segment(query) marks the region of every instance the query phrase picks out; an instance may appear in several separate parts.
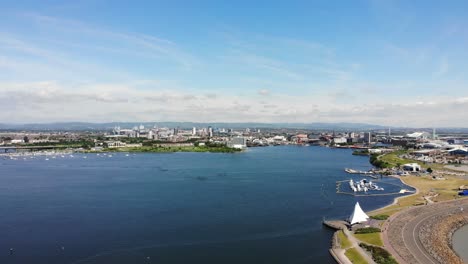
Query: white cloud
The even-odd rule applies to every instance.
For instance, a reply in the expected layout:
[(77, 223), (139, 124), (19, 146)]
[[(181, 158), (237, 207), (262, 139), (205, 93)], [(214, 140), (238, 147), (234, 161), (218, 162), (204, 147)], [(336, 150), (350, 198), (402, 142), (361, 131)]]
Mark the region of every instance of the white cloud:
[(264, 96), (270, 95), (270, 90), (266, 89), (260, 89), (259, 91), (258, 89), (258, 94)]
[(93, 84), (76, 87), (72, 91), (60, 83), (52, 81), (48, 82), (24, 83), (0, 83), (0, 100), (7, 103), (0, 106), (0, 118), (4, 122), (48, 122), (70, 120), (99, 122), (136, 120), (141, 121), (188, 121), (211, 122), (366, 122), (386, 125), (415, 126), (468, 126), (464, 116), (468, 109), (468, 98), (422, 98), (418, 101), (409, 100), (397, 104), (388, 102), (363, 104), (357, 105), (345, 102), (336, 103), (327, 96), (293, 95), (276, 94), (268, 96), (268, 100), (260, 101), (248, 95), (243, 96), (226, 94), (220, 95), (212, 91), (192, 92), (171, 89), (155, 91), (140, 89), (136, 86), (121, 84)]
[[(230, 36), (222, 43), (211, 42), (209, 52), (202, 51), (196, 56), (186, 51), (182, 45), (167, 39), (134, 32), (126, 32), (66, 19), (26, 13), (22, 22), (28, 25), (26, 29), (0, 32), (0, 101), (0, 120), (13, 122), (88, 121), (156, 121), (255, 122), (364, 122), (393, 125), (468, 126), (464, 113), (468, 111), (468, 101), (463, 78), (436, 82), (417, 80), (429, 76), (445, 78), (449, 70), (461, 69), (454, 58), (450, 63), (447, 57), (435, 53), (434, 48), (385, 44), (380, 47), (384, 57), (378, 59), (389, 60), (389, 71), (385, 68), (386, 60), (373, 65), (368, 57), (362, 56), (365, 65), (356, 60), (361, 54), (348, 54), (312, 40), (291, 39), (287, 37), (239, 34)], [(459, 95), (460, 97), (436, 97), (443, 94)]]

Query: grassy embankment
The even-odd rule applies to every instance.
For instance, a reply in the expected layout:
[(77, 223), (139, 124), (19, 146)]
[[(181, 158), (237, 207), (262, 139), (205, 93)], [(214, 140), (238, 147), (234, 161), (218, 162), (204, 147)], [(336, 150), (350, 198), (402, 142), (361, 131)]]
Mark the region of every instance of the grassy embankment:
[(379, 246), (383, 246), (383, 243), (381, 237), (381, 229), (379, 228), (373, 227), (370, 227), (366, 228), (362, 228), (355, 230), (354, 235), (355, 238), (359, 240), (368, 244)]
[(356, 248), (351, 248), (347, 250), (346, 250), (345, 254), (346, 256), (352, 263), (357, 264), (366, 264), (367, 262), (361, 255)]
[[(415, 175), (401, 177), (401, 180), (406, 184), (416, 188), (420, 191), (418, 194), (411, 195), (399, 198), (396, 204), (371, 212), (372, 215), (383, 214), (390, 215), (402, 209), (415, 205), (424, 204), (425, 202), (423, 196), (432, 193), (437, 193), (438, 197), (431, 198), (432, 201), (442, 201), (456, 199), (458, 198), (457, 192), (459, 185), (468, 185), (468, 180), (463, 179), (455, 176), (445, 175), (446, 180), (433, 180), (431, 174), (426, 174), (422, 176), (413, 176)], [(397, 151), (395, 152), (386, 154), (378, 157), (378, 160), (388, 168), (401, 166), (406, 163), (418, 163), (424, 168), (431, 168), (434, 170), (442, 171), (444, 170), (449, 171), (441, 164), (424, 164), (423, 162), (400, 158), (399, 156), (405, 153), (405, 151)]]
[(398, 262), (393, 258), (389, 252), (384, 249), (383, 248), (365, 244), (366, 243), (360, 243), (360, 246), (367, 251), (371, 253), (372, 257), (373, 260), (378, 264), (398, 264)]
[(80, 141), (65, 141), (53, 142), (33, 143), (26, 143), (18, 146), (25, 147), (51, 147), (59, 149), (72, 148), (89, 148), (92, 146), (94, 146), (94, 142), (90, 141), (82, 140), (78, 140)]
[(342, 230), (336, 232), (338, 232), (338, 238), (340, 242), (340, 246), (341, 248), (346, 250), (345, 253), (346, 257), (353, 263), (359, 264), (363, 264), (367, 263), (366, 261), (357, 250), (356, 248), (352, 247), (352, 243), (351, 242), (346, 236)]
[(383, 243), (381, 237), (381, 233), (379, 232), (375, 232), (377, 233), (358, 234), (354, 234), (355, 238), (359, 240), (368, 244), (379, 246), (383, 247)]
[(370, 155), (369, 151), (367, 150), (356, 150), (354, 151), (353, 151), (352, 155), (368, 156)]
[(338, 236), (340, 243), (341, 248), (344, 249), (348, 248), (352, 246), (352, 244), (346, 236), (342, 230), (341, 230), (339, 231), (338, 232)]

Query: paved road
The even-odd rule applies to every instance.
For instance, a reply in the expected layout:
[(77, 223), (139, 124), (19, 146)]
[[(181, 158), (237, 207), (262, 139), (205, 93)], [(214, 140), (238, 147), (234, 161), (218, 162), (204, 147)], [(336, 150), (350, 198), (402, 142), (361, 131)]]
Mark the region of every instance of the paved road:
[[(405, 223), (404, 227), (401, 230), (401, 237), (405, 247), (410, 251), (414, 258), (410, 260), (405, 259), (398, 254), (397, 250), (394, 249), (391, 244), (388, 237), (387, 230), (387, 226), (392, 224), (392, 221), (388, 221), (384, 227), (384, 233), (383, 233), (385, 245), (393, 255), (395, 255), (399, 263), (411, 263), (434, 264), (440, 263), (430, 255), (424, 247), (419, 238), (420, 229), (429, 218), (439, 215), (446, 215), (462, 207), (466, 210), (468, 210), (468, 199), (454, 201), (425, 206), (422, 212), (421, 212)], [(413, 208), (401, 213), (402, 214), (410, 212), (409, 210), (416, 210), (421, 207)], [(397, 214), (394, 218), (398, 218)]]
[(421, 225), (428, 219), (432, 217), (437, 215), (446, 214), (446, 210), (441, 210), (443, 211), (437, 213), (431, 212), (422, 214), (410, 221), (406, 224), (402, 231), (403, 240), (406, 246), (410, 251), (413, 255), (413, 257), (417, 259), (419, 263), (436, 264), (439, 262), (434, 259), (424, 247), (419, 238), (419, 234)]

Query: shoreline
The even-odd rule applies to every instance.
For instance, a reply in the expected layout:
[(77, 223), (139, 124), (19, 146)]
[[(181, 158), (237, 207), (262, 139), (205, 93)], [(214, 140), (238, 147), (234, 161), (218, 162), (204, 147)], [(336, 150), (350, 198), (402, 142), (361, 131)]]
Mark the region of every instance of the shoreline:
[(418, 195), (420, 191), (417, 187), (411, 185), (403, 181), (401, 177), (399, 177), (392, 175), (388, 175), (387, 177), (397, 178), (398, 179), (404, 184), (410, 187), (415, 189), (415, 193), (409, 194), (411, 195), (406, 195), (395, 197), (392, 203), (389, 204), (379, 208), (375, 209), (371, 211), (367, 212), (367, 214), (372, 215), (376, 213), (378, 213), (378, 211), (383, 210), (397, 204), (400, 199), (412, 196)]
[(451, 230), (451, 235), (449, 239), (450, 244), (449, 244), (454, 253), (463, 260), (465, 260), (458, 254), (460, 253), (456, 251), (454, 247), (454, 237), (455, 233), (459, 231), (461, 229), (468, 226), (468, 223), (463, 224), (465, 225), (458, 226), (458, 227)]
[[(409, 195), (405, 195), (394, 197), (393, 202), (368, 212), (366, 212), (369, 216), (373, 215), (384, 214), (389, 214), (389, 218), (383, 222), (382, 228), (383, 232), (386, 232), (390, 221), (393, 219), (398, 217), (401, 213), (415, 207), (410, 205), (406, 205), (402, 201), (403, 205), (400, 204), (401, 199), (409, 197), (415, 197), (412, 199), (417, 199), (417, 196), (421, 194), (421, 189), (416, 186), (417, 184), (413, 183), (411, 184), (402, 177), (394, 175), (386, 175), (389, 177), (398, 178), (401, 183), (414, 189), (416, 191)], [(390, 245), (388, 242), (384, 242), (388, 239), (382, 232), (381, 237), (383, 244), (385, 245), (381, 247), (389, 251), (390, 254), (399, 262), (404, 261), (399, 255), (397, 251), (392, 247), (387, 247)], [(449, 241), (449, 246), (454, 253), (452, 246), (452, 239), (450, 236)], [(335, 259), (338, 264), (341, 260), (332, 255)], [(442, 203), (447, 202), (453, 202), (453, 199), (448, 201), (442, 201)], [(456, 230), (451, 230), (452, 235)], [(459, 225), (457, 229), (463, 227)], [(388, 212), (384, 211), (389, 208)], [(390, 207), (395, 206), (395, 209)]]
[[(384, 231), (382, 234), (385, 248), (396, 258), (399, 263), (424, 263), (423, 260), (428, 259), (442, 259), (450, 258), (456, 260), (456, 254), (451, 246), (453, 227), (460, 222), (467, 223), (466, 212), (460, 212), (460, 206), (467, 206), (468, 199), (458, 200), (442, 201), (438, 203), (424, 206), (416, 206), (404, 209), (391, 216), (384, 224)], [(409, 229), (409, 232), (402, 233), (404, 229)], [(449, 263), (460, 263), (453, 261)]]
[[(337, 235), (339, 231), (346, 229), (345, 227), (340, 225), (336, 226), (332, 225), (329, 225), (324, 222), (325, 225), (336, 230), (333, 234), (332, 239), (332, 246), (329, 250), (331, 256), (335, 259), (336, 263), (340, 264), (347, 263), (352, 263), (350, 259), (346, 257), (344, 253), (342, 254), (335, 254), (338, 253), (334, 251), (338, 250), (334, 246)], [(374, 215), (380, 211), (397, 204), (399, 199), (412, 196), (418, 195), (421, 191), (416, 187), (403, 181), (401, 177), (399, 177), (392, 175), (388, 175), (386, 176), (399, 179), (401, 183), (412, 188), (414, 188), (415, 192), (409, 195), (404, 195), (395, 197), (391, 203), (373, 210), (365, 213), (369, 215)], [(392, 254), (393, 250), (383, 247), (387, 250), (389, 250), (394, 258), (400, 259), (394, 255), (396, 254)], [(358, 245), (358, 250), (362, 252), (359, 247)], [(383, 224), (386, 225), (387, 221)], [(368, 162), (372, 165), (370, 161)]]
[(193, 152), (202, 153), (200, 152), (221, 153), (240, 153), (246, 151), (246, 149), (239, 149), (224, 147), (165, 147), (167, 148), (161, 147), (154, 148), (152, 147), (144, 147), (140, 148), (108, 148), (100, 150), (92, 150), (72, 149), (41, 151), (15, 152), (0, 153), (0, 157), (13, 157), (36, 156), (48, 156), (68, 154), (91, 154), (114, 153), (158, 153)]

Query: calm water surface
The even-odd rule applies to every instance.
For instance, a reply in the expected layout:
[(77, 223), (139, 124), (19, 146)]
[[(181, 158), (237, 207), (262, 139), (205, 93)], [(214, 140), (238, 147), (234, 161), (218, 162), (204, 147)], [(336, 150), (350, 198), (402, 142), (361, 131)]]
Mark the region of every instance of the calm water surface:
[(453, 248), (458, 255), (462, 258), (465, 263), (468, 263), (468, 246), (467, 248), (468, 242), (468, 225), (465, 225), (454, 233), (452, 240), (453, 244)]
[[(365, 170), (370, 168), (368, 157), (352, 156), (351, 151), (316, 147), (285, 146), (280, 147), (253, 148), (243, 153), (230, 154), (206, 153), (139, 154), (135, 155), (115, 154), (111, 158), (92, 154), (52, 159), (37, 158), (26, 160), (0, 160), (0, 263), (45, 263), (49, 264), (84, 263), (249, 263), (334, 263), (328, 252), (332, 232), (321, 225), (322, 218), (343, 218), (349, 215), (355, 202), (359, 200), (364, 210), (371, 210), (392, 202), (395, 196), (360, 197), (336, 194), (336, 181), (350, 179), (349, 175), (342, 170), (346, 167)], [(384, 179), (389, 182), (398, 183), (395, 179)], [(10, 256), (9, 248), (15, 248)]]

